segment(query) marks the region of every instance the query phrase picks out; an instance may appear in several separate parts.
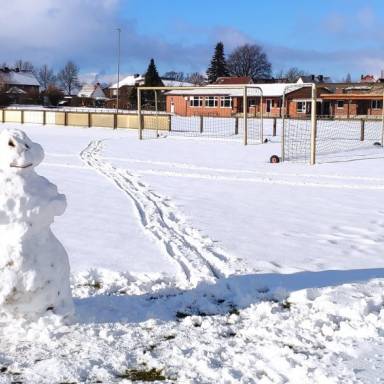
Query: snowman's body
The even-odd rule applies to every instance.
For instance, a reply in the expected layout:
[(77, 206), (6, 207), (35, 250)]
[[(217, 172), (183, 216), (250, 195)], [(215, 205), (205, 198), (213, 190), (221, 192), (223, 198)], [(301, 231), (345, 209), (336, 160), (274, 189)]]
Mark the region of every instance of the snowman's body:
[(64, 195), (58, 193), (56, 186), (34, 172), (34, 167), (42, 161), (44, 154), (40, 145), (32, 142), (23, 132), (15, 130), (4, 130), (0, 135), (0, 295), (0, 321), (12, 318), (21, 318), (34, 320), (50, 312), (68, 319), (73, 313), (73, 305), (69, 282), (69, 266), (68, 257), (64, 248), (51, 231), (50, 226), (53, 222), (55, 216), (62, 215), (66, 207), (66, 200)]

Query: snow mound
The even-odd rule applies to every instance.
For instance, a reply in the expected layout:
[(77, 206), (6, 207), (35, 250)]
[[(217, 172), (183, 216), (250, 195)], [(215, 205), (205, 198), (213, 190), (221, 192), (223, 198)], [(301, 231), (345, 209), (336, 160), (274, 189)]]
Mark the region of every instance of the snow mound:
[(0, 134), (0, 183), (2, 187), (0, 196), (0, 322), (7, 322), (11, 319), (35, 320), (45, 315), (54, 314), (67, 319), (73, 314), (74, 310), (69, 282), (70, 269), (67, 253), (50, 229), (55, 217), (63, 214), (66, 208), (66, 199), (64, 195), (58, 193), (57, 187), (44, 178), (35, 173), (34, 168), (44, 159), (44, 152), (41, 146), (31, 141), (24, 132), (17, 130), (3, 130)]

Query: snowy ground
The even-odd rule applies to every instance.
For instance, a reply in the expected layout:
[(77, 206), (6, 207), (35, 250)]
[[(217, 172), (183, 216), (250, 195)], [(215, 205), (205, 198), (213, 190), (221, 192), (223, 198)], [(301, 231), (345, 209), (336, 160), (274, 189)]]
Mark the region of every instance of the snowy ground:
[(383, 148), (365, 149), (313, 167), (288, 162), (277, 165), (267, 163), (271, 154), (280, 154), (279, 142), (245, 147), (235, 141), (174, 137), (138, 141), (136, 131), (24, 125), (23, 129), (46, 149), (46, 160), (37, 171), (53, 181), (68, 198), (68, 210), (54, 225), (54, 232), (68, 250), (72, 271), (77, 318), (73, 325), (56, 327), (54, 318), (43, 319), (41, 323), (27, 326), (14, 324), (0, 328), (0, 383), (97, 383), (130, 382), (138, 370), (153, 373), (169, 382), (192, 383), (362, 383), (384, 382), (384, 256), (384, 209), (381, 204), (384, 189)]

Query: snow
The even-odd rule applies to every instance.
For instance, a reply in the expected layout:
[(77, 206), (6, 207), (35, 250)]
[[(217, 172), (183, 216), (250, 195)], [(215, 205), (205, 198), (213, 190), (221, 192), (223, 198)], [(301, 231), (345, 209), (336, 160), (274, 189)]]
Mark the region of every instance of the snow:
[(13, 85), (19, 85), (36, 86), (40, 86), (40, 85), (34, 74), (31, 72), (23, 71), (19, 72), (13, 71), (12, 70), (9, 72), (1, 72), (1, 75), (3, 80), (6, 84)]
[[(222, 85), (210, 85), (208, 86), (200, 87), (190, 90), (173, 90), (166, 93), (170, 95), (225, 95), (235, 97), (242, 97), (243, 93), (244, 85), (232, 85), (228, 86)], [(265, 84), (259, 83), (261, 84), (254, 84), (246, 85), (248, 96), (259, 96), (261, 90), (263, 97), (281, 97), (286, 90), (292, 92), (293, 90), (297, 90), (309, 84), (285, 83), (269, 83)]]
[[(339, 155), (337, 161), (327, 162), (311, 167), (305, 164), (287, 162), (276, 165), (267, 163), (271, 154), (279, 154), (280, 144), (277, 137), (267, 144), (243, 146), (236, 140), (170, 136), (139, 141), (136, 131), (26, 125), (22, 128), (46, 149), (46, 160), (39, 167), (39, 172), (57, 184), (68, 197), (68, 211), (54, 223), (53, 229), (68, 251), (72, 272), (71, 280), (77, 319), (72, 325), (61, 325), (55, 317), (44, 318), (32, 325), (14, 324), (0, 329), (0, 383), (19, 381), (35, 383), (82, 382), (123, 382), (133, 369), (148, 371), (153, 368), (159, 369), (169, 382), (194, 383), (378, 383), (384, 375), (383, 353), (384, 213), (381, 204), (384, 182), (382, 167), (383, 148), (366, 149)], [(270, 126), (264, 129), (269, 136)]]
[(0, 278), (1, 282), (0, 295), (0, 319), (2, 323), (8, 324), (17, 319), (35, 320), (42, 316), (52, 313), (65, 319), (73, 315), (73, 306), (70, 289), (68, 257), (63, 247), (50, 230), (50, 226), (56, 216), (62, 215), (66, 207), (65, 196), (57, 193), (57, 188), (47, 180), (34, 172), (34, 168), (43, 160), (44, 153), (40, 145), (32, 142), (21, 130), (3, 130), (0, 135), (0, 178), (2, 186), (0, 197)]

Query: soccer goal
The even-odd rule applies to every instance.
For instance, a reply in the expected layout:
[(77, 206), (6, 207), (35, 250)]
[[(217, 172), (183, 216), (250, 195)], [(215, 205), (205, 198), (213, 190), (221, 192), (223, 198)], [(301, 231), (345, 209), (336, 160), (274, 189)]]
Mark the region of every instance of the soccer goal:
[[(281, 157), (283, 161), (299, 161), (314, 164), (320, 161), (329, 161), (356, 156), (362, 158), (369, 155), (383, 147), (384, 123), (383, 101), (384, 97), (384, 87), (374, 86), (374, 92), (356, 95), (352, 94), (348, 97), (349, 101), (346, 106), (344, 100), (336, 100), (337, 94), (329, 92), (325, 86), (313, 84), (296, 84), (285, 89), (283, 98), (284, 112), (282, 120), (281, 151)], [(337, 84), (333, 85), (337, 89)], [(367, 99), (371, 99), (368, 104)]]
[(248, 144), (262, 143), (264, 138), (263, 125), (263, 95), (260, 87), (251, 85), (247, 86), (230, 86), (213, 85), (201, 87), (137, 87), (137, 110), (139, 129), (139, 138), (144, 139), (166, 137), (182, 137), (229, 140), (233, 140)]

